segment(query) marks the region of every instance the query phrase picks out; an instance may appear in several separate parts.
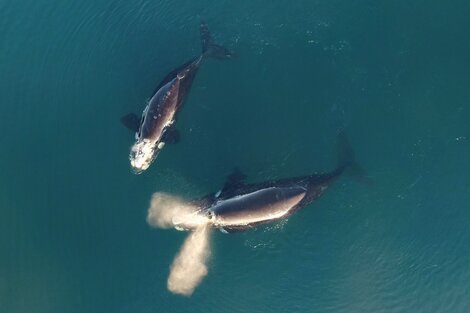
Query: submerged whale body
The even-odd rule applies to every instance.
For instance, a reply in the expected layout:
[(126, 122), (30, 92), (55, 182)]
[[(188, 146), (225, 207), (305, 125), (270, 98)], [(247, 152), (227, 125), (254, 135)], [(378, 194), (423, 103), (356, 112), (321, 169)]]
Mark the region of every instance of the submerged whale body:
[(211, 57), (219, 59), (227, 59), (231, 58), (235, 55), (225, 48), (214, 43), (212, 39), (206, 24), (201, 22), (200, 29), (202, 48), (202, 54), (185, 63), (168, 74), (160, 83), (155, 90), (143, 112), (141, 118), (131, 112), (121, 118), (122, 123), (131, 130), (136, 132), (135, 136), (136, 140), (130, 151), (129, 160), (134, 173), (139, 174), (148, 169), (166, 143), (176, 143), (179, 139), (179, 133), (174, 126), (178, 113), (187, 97), (197, 72), (202, 61), (205, 57)]
[(355, 173), (361, 175), (359, 166), (355, 163), (353, 152), (344, 134), (340, 134), (338, 142), (339, 146), (339, 159), (337, 168), (330, 172), (276, 180), (272, 180), (260, 183), (248, 184), (244, 182), (245, 177), (239, 170), (235, 170), (229, 177), (223, 188), (219, 192), (213, 193), (191, 203), (194, 209), (193, 213), (181, 216), (173, 217), (172, 222), (175, 228), (181, 230), (192, 230), (203, 224), (207, 224), (224, 232), (243, 231), (260, 224), (269, 223), (287, 218), (298, 210), (307, 206), (322, 195), (333, 181), (351, 167)]

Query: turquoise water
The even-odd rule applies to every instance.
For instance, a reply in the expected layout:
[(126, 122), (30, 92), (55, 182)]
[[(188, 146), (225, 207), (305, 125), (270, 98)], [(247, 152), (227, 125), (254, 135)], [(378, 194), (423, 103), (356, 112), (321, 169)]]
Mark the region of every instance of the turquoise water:
[[(0, 193), (0, 312), (441, 312), (470, 312), (470, 183), (468, 161), (470, 153), (469, 7), (466, 1), (264, 1), (237, 2), (233, 1), (18, 1), (0, 0), (0, 112), (1, 116)], [(145, 221), (151, 195), (159, 190), (190, 198), (219, 189), (234, 165), (242, 169), (252, 182), (329, 170), (334, 167), (336, 133), (345, 127), (359, 159), (375, 186), (363, 186), (344, 176), (319, 200), (284, 222), (237, 234), (212, 233), (208, 274), (190, 298), (171, 294), (166, 287), (169, 268), (187, 233), (151, 228)], [(181, 133), (181, 143), (166, 147), (148, 171), (138, 177), (130, 172), (128, 153), (134, 137), (118, 122), (121, 116), (132, 111), (140, 113), (155, 86), (167, 72), (200, 53), (198, 24), (203, 17), (219, 42), (238, 53), (238, 59), (227, 61), (207, 60), (201, 68), (177, 125)]]

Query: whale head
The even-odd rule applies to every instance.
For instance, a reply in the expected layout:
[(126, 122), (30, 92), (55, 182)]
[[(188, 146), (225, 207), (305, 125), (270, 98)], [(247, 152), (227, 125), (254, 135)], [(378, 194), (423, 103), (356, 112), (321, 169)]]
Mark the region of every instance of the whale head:
[(132, 170), (135, 174), (139, 174), (148, 169), (150, 165), (156, 157), (160, 149), (158, 144), (157, 144), (151, 140), (145, 139), (138, 139), (135, 144), (131, 148), (129, 158)]

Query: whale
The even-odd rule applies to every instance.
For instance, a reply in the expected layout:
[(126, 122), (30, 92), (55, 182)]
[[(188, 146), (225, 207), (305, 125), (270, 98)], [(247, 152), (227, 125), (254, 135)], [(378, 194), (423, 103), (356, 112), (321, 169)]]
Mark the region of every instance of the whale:
[(207, 225), (227, 233), (248, 230), (258, 225), (276, 222), (287, 218), (299, 210), (308, 206), (317, 199), (322, 196), (332, 183), (338, 179), (343, 173), (348, 172), (358, 178), (364, 177), (364, 171), (355, 160), (354, 153), (345, 134), (341, 132), (338, 137), (338, 162), (336, 168), (329, 172), (286, 178), (269, 180), (257, 183), (246, 183), (246, 176), (239, 169), (235, 169), (228, 177), (222, 189), (197, 199), (190, 201), (189, 205), (193, 210), (184, 214), (175, 214), (170, 220), (176, 230), (193, 230), (202, 225)]
[(179, 141), (180, 136), (178, 130), (174, 127), (178, 114), (187, 98), (192, 85), (199, 68), (203, 60), (209, 57), (217, 59), (229, 59), (234, 58), (235, 54), (223, 46), (216, 44), (213, 40), (206, 23), (201, 22), (200, 27), (200, 34), (202, 46), (202, 53), (195, 57), (168, 73), (158, 85), (149, 100), (140, 117), (133, 113), (128, 113), (121, 118), (121, 121), (126, 127), (135, 132), (135, 141), (130, 150), (129, 158), (132, 171), (137, 175), (148, 169), (166, 143), (175, 143)]
[(190, 296), (208, 272), (207, 260), (211, 252), (210, 244), (212, 230), (217, 229), (224, 233), (247, 231), (261, 225), (287, 219), (301, 209), (308, 207), (313, 202), (325, 194), (326, 190), (345, 173), (361, 182), (371, 183), (365, 175), (365, 171), (357, 164), (354, 153), (345, 134), (341, 132), (338, 137), (338, 159), (335, 168), (328, 172), (276, 179), (270, 179), (260, 182), (248, 183), (246, 175), (239, 169), (235, 168), (227, 178), (222, 189), (192, 200), (187, 200), (178, 196), (159, 191), (153, 194), (148, 211), (147, 222), (150, 226), (163, 229), (174, 228), (181, 231), (188, 231), (188, 235), (171, 265), (166, 287), (173, 293)]

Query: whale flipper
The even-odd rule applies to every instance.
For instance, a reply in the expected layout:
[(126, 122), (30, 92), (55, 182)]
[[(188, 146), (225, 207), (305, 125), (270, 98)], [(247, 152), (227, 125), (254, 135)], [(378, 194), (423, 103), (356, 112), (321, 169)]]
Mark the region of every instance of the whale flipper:
[(224, 188), (228, 188), (239, 187), (243, 185), (245, 180), (248, 177), (238, 168), (234, 168), (230, 174), (228, 176), (224, 185)]
[(225, 198), (230, 197), (237, 188), (239, 188), (244, 185), (245, 180), (247, 176), (238, 168), (234, 168), (231, 173), (232, 174), (229, 174), (224, 184), (224, 185), (218, 194), (219, 199), (220, 198)]
[(180, 138), (180, 133), (175, 127), (171, 127), (167, 129), (162, 136), (162, 142), (164, 142), (168, 144), (174, 144), (179, 142)]
[(214, 43), (211, 35), (206, 23), (201, 21), (200, 28), (200, 32), (202, 47), (202, 54), (205, 56), (212, 57), (218, 59), (230, 59), (235, 57), (235, 54), (226, 48), (220, 45)]
[(136, 114), (132, 113), (128, 113), (130, 114), (127, 114), (120, 119), (124, 126), (133, 131), (137, 133), (139, 131), (140, 123), (141, 120)]

